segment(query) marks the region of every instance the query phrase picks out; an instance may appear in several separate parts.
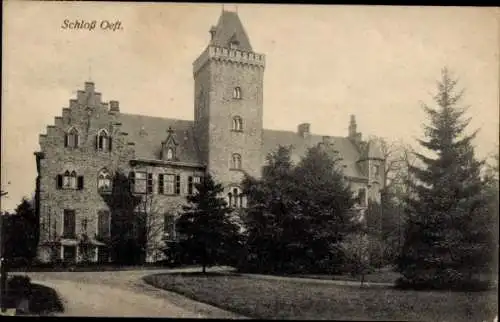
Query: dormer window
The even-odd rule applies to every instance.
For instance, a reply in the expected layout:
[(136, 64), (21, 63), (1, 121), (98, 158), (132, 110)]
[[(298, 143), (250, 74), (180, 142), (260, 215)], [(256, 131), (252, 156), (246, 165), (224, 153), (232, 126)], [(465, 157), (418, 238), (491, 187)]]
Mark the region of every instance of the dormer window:
[(166, 159), (170, 161), (174, 159), (174, 152), (173, 148), (169, 147), (168, 149), (167, 147)]
[(230, 43), (230, 49), (238, 49), (239, 45), (240, 45), (239, 41), (235, 40), (232, 40)]
[(233, 123), (232, 128), (234, 131), (243, 131), (243, 121), (241, 117), (239, 116), (235, 116), (233, 119)]
[(75, 128), (71, 128), (65, 135), (65, 141), (64, 143), (65, 147), (69, 147), (74, 148), (78, 147), (79, 143), (79, 137), (78, 132)]
[(240, 99), (242, 98), (242, 94), (241, 89), (240, 87), (235, 87), (233, 91), (233, 98), (236, 99)]
[(97, 150), (102, 151), (110, 151), (111, 149), (111, 138), (110, 138), (108, 133), (105, 129), (101, 129), (98, 133), (96, 139), (96, 146)]

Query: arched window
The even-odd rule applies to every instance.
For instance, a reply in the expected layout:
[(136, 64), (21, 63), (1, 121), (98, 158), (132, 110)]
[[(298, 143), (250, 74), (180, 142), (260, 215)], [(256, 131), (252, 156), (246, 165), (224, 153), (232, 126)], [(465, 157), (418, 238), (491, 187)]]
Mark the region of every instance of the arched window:
[(98, 189), (100, 190), (107, 191), (111, 190), (111, 176), (108, 170), (104, 169), (100, 171), (98, 175)]
[(233, 91), (233, 98), (236, 99), (241, 99), (242, 97), (241, 88), (239, 87), (235, 87)]
[(236, 153), (232, 155), (232, 169), (241, 169), (242, 160), (241, 159), (241, 155)]
[(173, 160), (174, 158), (174, 152), (173, 148), (169, 147), (167, 150), (167, 160)]
[(78, 147), (79, 143), (79, 137), (78, 132), (75, 128), (71, 128), (65, 135), (65, 147), (70, 147), (74, 148)]
[(65, 171), (63, 178), (63, 188), (67, 188), (66, 189), (71, 187), (71, 177), (69, 171)]
[(233, 118), (233, 130), (236, 131), (242, 131), (243, 129), (243, 121), (241, 117), (240, 116), (236, 116), (234, 117)]
[(77, 187), (77, 175), (75, 171), (72, 171), (70, 175), (70, 186), (72, 189), (76, 189)]
[(109, 134), (108, 133), (105, 129), (101, 129), (98, 133), (97, 138), (97, 149), (99, 150), (106, 151), (111, 149), (110, 140)]
[(243, 208), (245, 207), (245, 203), (246, 201), (243, 193), (240, 188), (236, 187), (232, 187), (234, 188), (231, 188), (227, 195), (228, 197), (228, 205), (229, 207), (238, 208)]

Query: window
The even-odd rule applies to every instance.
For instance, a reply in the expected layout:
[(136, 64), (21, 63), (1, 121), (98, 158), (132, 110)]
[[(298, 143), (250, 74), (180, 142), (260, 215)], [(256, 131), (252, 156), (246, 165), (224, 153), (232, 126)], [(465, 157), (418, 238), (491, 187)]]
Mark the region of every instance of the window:
[(241, 169), (241, 155), (236, 153), (232, 155), (232, 163), (231, 168), (234, 169)]
[(366, 207), (366, 189), (364, 188), (360, 188), (358, 191), (358, 202), (361, 207)]
[(174, 152), (173, 148), (167, 148), (167, 160), (173, 160), (174, 158)]
[(194, 194), (197, 191), (196, 186), (197, 184), (201, 183), (201, 177), (199, 176), (190, 176), (188, 177), (188, 181), (187, 190), (188, 188), (187, 194), (190, 195)]
[(65, 135), (65, 141), (64, 143), (65, 147), (69, 147), (74, 148), (78, 147), (79, 143), (79, 137), (78, 132), (75, 128), (71, 128)]
[(135, 193), (139, 193), (143, 194), (146, 193), (147, 181), (147, 173), (145, 172), (131, 172), (130, 175), (130, 185), (131, 191)]
[(173, 215), (169, 214), (165, 214), (164, 217), (164, 237), (165, 235), (166, 239), (171, 240), (175, 239), (176, 235), (175, 226), (175, 218)]
[(230, 191), (227, 196), (228, 196), (228, 206), (235, 208), (244, 208), (246, 205), (246, 200), (243, 193), (240, 188), (235, 187), (230, 190)]
[(73, 171), (71, 173), (67, 170), (61, 175), (62, 174), (57, 175), (56, 180), (56, 188), (58, 189), (73, 190), (82, 190), (84, 186), (83, 182), (83, 176), (77, 176), (77, 172)]
[(99, 210), (98, 213), (97, 230), (97, 234), (99, 238), (106, 238), (110, 236), (110, 212), (107, 210)]
[(64, 209), (63, 216), (63, 228), (62, 237), (65, 238), (72, 238), (72, 239), (76, 237), (75, 215), (75, 211), (73, 210), (68, 209)]
[(235, 131), (242, 131), (243, 129), (243, 121), (241, 117), (239, 116), (235, 116), (233, 119), (232, 129)]
[(235, 40), (232, 40), (230, 43), (230, 49), (237, 49), (239, 46), (239, 41)]
[(174, 195), (174, 194), (179, 195), (180, 193), (180, 175), (170, 174), (160, 174), (159, 176), (158, 191), (159, 194)]
[(111, 151), (111, 138), (108, 133), (105, 129), (101, 129), (98, 133), (96, 137), (96, 146), (97, 150), (104, 151)]
[(236, 99), (241, 99), (242, 97), (241, 88), (239, 87), (235, 87), (233, 91), (233, 98)]
[(380, 174), (380, 165), (376, 164), (378, 165), (374, 165), (372, 169), (373, 169), (373, 176), (378, 177)]
[(105, 169), (104, 169), (100, 171), (98, 175), (98, 189), (101, 191), (111, 191), (112, 188), (111, 177), (110, 173)]

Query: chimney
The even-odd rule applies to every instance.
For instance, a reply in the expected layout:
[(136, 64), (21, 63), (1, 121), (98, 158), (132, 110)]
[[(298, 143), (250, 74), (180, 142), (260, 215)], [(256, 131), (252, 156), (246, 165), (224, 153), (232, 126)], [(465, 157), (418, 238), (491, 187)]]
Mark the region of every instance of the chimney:
[(94, 83), (92, 82), (85, 82), (84, 88), (85, 86), (85, 92), (88, 93), (93, 93), (94, 91)]
[(310, 134), (310, 124), (308, 123), (303, 123), (298, 125), (298, 132), (299, 136), (303, 137), (304, 138), (308, 137)]
[(350, 118), (349, 130), (348, 135), (349, 138), (354, 138), (356, 134), (357, 128), (356, 120), (355, 119), (355, 115), (351, 115)]
[(348, 138), (353, 142), (358, 145), (361, 143), (362, 139), (362, 134), (359, 132), (357, 132), (357, 127), (356, 120), (354, 115), (351, 115), (350, 117), (350, 121), (348, 133)]
[(110, 107), (110, 111), (116, 112), (120, 112), (119, 107), (119, 102), (114, 100), (113, 100), (109, 102)]

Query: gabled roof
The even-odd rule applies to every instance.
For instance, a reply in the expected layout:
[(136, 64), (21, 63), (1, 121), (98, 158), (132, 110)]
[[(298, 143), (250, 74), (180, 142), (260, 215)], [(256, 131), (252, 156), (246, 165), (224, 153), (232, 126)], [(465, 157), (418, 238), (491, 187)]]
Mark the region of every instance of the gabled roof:
[(155, 160), (160, 160), (160, 155), (163, 141), (168, 137), (168, 130), (170, 126), (173, 131), (172, 136), (179, 144), (176, 148), (176, 156), (180, 162), (201, 164), (198, 154), (198, 150), (193, 131), (193, 121), (164, 118), (120, 113), (119, 120), (122, 124), (122, 131), (128, 133), (128, 142), (135, 142), (135, 148), (136, 158)]
[(214, 36), (210, 43), (212, 45), (223, 47), (229, 47), (230, 40), (237, 40), (239, 44), (238, 48), (242, 50), (249, 51), (253, 51), (247, 34), (236, 12), (226, 11), (223, 10), (222, 13), (214, 30), (215, 32)]
[[(278, 145), (286, 146), (288, 145), (292, 145), (292, 160), (295, 164), (299, 162), (302, 157), (306, 154), (308, 148), (323, 142), (323, 135), (309, 135), (304, 138), (299, 135), (295, 132), (289, 131), (264, 130), (263, 137), (263, 150), (264, 156), (271, 152), (275, 151)], [(356, 162), (359, 158), (359, 152), (352, 142), (348, 138), (342, 137), (333, 137), (329, 137), (333, 149), (339, 152), (339, 156), (343, 159), (341, 162), (344, 166), (344, 175), (352, 177), (366, 177), (360, 170)]]

